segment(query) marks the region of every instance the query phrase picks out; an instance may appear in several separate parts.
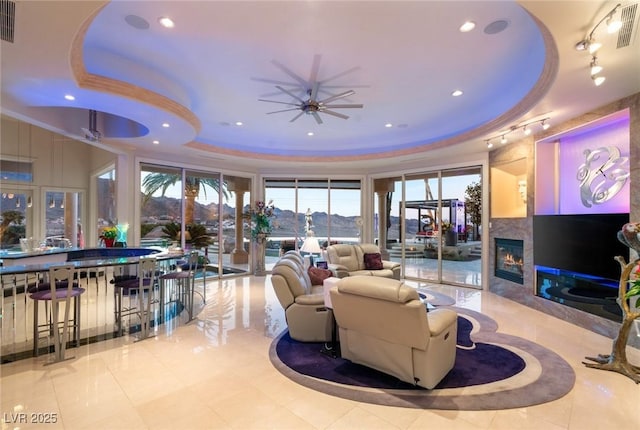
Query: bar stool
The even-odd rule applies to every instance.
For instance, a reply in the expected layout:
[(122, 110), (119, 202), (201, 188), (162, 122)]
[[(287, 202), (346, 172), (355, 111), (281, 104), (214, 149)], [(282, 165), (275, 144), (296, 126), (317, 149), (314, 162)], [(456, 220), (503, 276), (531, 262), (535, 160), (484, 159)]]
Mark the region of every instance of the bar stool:
[[(80, 332), (80, 302), (77, 298), (85, 292), (85, 288), (80, 288), (74, 279), (75, 275), (75, 267), (71, 264), (50, 267), (48, 282), (38, 284), (29, 290), (30, 298), (34, 300), (34, 355), (38, 357), (38, 345), (40, 332), (48, 332), (54, 339), (54, 360), (51, 364), (66, 360), (65, 355), (69, 330), (72, 329), (73, 333), (72, 338), (75, 346), (79, 346)], [(45, 318), (49, 320), (46, 324), (38, 324), (39, 304), (42, 300), (45, 304), (51, 301), (51, 316), (45, 310)], [(64, 303), (64, 317), (60, 320), (60, 303)], [(73, 297), (73, 319), (69, 316)]]
[[(151, 327), (152, 304), (159, 302), (153, 298), (154, 291), (157, 285), (157, 261), (155, 257), (141, 257), (138, 264), (137, 274), (136, 278), (117, 281), (114, 283), (115, 305), (115, 317), (119, 335), (123, 335), (123, 317), (133, 315), (137, 315), (140, 320), (140, 335), (138, 340), (143, 340), (150, 337)], [(129, 304), (127, 308), (123, 307), (123, 295), (129, 296)], [(132, 303), (132, 296), (136, 295), (136, 302), (135, 307)]]
[[(198, 251), (192, 251), (189, 256), (185, 265), (177, 267), (175, 271), (170, 272), (160, 276), (160, 288), (162, 292), (164, 292), (168, 281), (175, 281), (175, 283), (178, 288), (178, 295), (182, 302), (188, 313), (188, 322), (193, 319), (193, 309), (195, 286), (195, 275), (198, 269), (199, 259), (199, 255)], [(164, 306), (164, 302), (160, 305)]]

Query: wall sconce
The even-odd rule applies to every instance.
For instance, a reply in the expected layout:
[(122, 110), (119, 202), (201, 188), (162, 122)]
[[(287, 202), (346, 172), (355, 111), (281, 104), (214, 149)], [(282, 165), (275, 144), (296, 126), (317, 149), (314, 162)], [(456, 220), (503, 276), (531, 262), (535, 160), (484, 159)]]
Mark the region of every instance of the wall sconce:
[(590, 64), (590, 72), (591, 78), (596, 86), (600, 86), (605, 80), (604, 76), (599, 75), (604, 68), (597, 63), (597, 58), (595, 54), (601, 47), (602, 43), (596, 41), (594, 35), (596, 31), (603, 22), (606, 22), (607, 30), (609, 34), (617, 33), (624, 25), (632, 25), (634, 19), (631, 18), (621, 10), (620, 17), (624, 17), (625, 21), (624, 23), (621, 19), (616, 18), (616, 13), (621, 6), (619, 2), (614, 8), (610, 11), (595, 25), (586, 38), (576, 43), (575, 48), (576, 50), (581, 51), (588, 50), (592, 57)]

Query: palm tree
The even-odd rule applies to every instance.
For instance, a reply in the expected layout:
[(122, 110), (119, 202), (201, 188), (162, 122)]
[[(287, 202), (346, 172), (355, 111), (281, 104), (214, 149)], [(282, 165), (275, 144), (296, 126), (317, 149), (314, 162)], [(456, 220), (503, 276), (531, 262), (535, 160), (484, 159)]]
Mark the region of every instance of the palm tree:
[[(206, 190), (208, 186), (216, 192), (220, 192), (220, 180), (206, 177), (186, 176), (184, 187), (185, 203), (185, 219), (184, 221), (186, 225), (193, 224), (195, 201), (201, 189), (206, 197)], [(180, 181), (182, 176), (179, 174), (163, 173), (157, 172), (147, 175), (143, 180), (142, 185), (144, 189), (144, 195), (142, 203), (143, 207), (149, 201), (153, 194), (160, 190), (163, 197), (168, 188)], [(226, 201), (229, 196), (225, 183), (223, 183), (222, 194)]]

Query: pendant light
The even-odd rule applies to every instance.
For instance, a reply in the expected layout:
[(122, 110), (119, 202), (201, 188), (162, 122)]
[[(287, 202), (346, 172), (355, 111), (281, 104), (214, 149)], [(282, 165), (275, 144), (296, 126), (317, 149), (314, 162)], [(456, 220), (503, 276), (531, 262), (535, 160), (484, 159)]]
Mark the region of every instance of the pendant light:
[(64, 205), (66, 193), (64, 190), (64, 150), (65, 142), (67, 140), (62, 140), (61, 143), (62, 148), (61, 149), (61, 160), (60, 181), (60, 186), (63, 190), (61, 198), (60, 207), (62, 210), (64, 207)]
[[(31, 126), (29, 126), (28, 140), (28, 144), (29, 176), (29, 182), (33, 184), (33, 170), (34, 172), (33, 166), (31, 146)], [(27, 208), (31, 208), (33, 206), (32, 191), (31, 188), (27, 197), (26, 204)]]
[[(22, 124), (19, 124), (18, 142), (17, 155), (17, 165), (16, 186), (16, 190), (19, 191), (20, 175), (20, 166), (21, 168), (20, 154), (21, 138), (22, 134), (20, 131)], [(16, 191), (16, 202), (15, 206), (16, 208), (20, 208), (21, 207), (20, 198), (20, 193)]]
[[(54, 171), (54, 146), (55, 142), (52, 135), (51, 144), (51, 154), (50, 158), (51, 164), (50, 169), (50, 179), (51, 183), (53, 183)], [(51, 197), (49, 201), (49, 208), (55, 208), (55, 202), (53, 197), (53, 193), (51, 193)]]

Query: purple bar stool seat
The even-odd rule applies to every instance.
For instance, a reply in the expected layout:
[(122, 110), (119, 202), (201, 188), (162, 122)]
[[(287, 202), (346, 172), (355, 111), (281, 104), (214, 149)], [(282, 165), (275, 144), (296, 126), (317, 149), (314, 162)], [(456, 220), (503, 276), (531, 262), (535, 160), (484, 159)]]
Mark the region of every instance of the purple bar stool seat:
[[(85, 288), (80, 288), (74, 280), (75, 274), (75, 266), (71, 265), (52, 266), (49, 270), (49, 282), (40, 283), (28, 289), (29, 296), (34, 302), (34, 355), (38, 356), (39, 350), (38, 346), (40, 333), (47, 332), (54, 338), (54, 363), (66, 360), (65, 355), (69, 330), (72, 329), (72, 338), (74, 346), (78, 346), (80, 338), (80, 302), (77, 298), (85, 292)], [(46, 312), (47, 324), (38, 324), (39, 302), (51, 303), (51, 316)], [(64, 303), (64, 316), (60, 319), (60, 303)], [(73, 318), (70, 319), (71, 302), (73, 298)]]
[[(131, 315), (135, 315), (139, 317), (140, 321), (140, 335), (139, 340), (143, 340), (150, 336), (152, 305), (155, 301), (152, 300), (152, 296), (157, 284), (158, 269), (157, 268), (157, 262), (155, 257), (141, 257), (138, 264), (137, 277), (119, 280), (114, 283), (115, 305), (115, 318), (117, 326), (118, 335), (122, 336), (124, 332), (123, 317)], [(123, 296), (129, 296), (129, 303), (128, 307), (123, 307)], [(132, 296), (136, 296), (136, 305), (132, 304)]]

